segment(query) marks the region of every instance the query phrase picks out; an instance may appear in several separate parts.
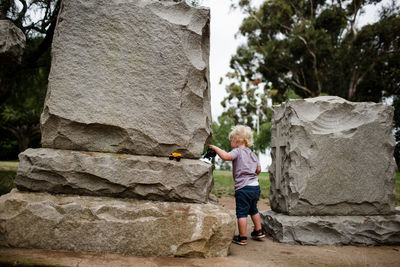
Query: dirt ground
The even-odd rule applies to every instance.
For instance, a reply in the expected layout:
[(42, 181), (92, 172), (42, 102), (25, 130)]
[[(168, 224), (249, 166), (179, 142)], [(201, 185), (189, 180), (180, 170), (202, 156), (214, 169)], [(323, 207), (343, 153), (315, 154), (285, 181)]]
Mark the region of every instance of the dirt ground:
[[(225, 258), (199, 259), (175, 258), (147, 258), (113, 254), (99, 254), (84, 252), (50, 251), (27, 249), (12, 249), (0, 248), (0, 266), (11, 266), (19, 264), (23, 266), (72, 266), (76, 267), (143, 266), (229, 266), (235, 267), (238, 266), (328, 266), (332, 267), (347, 266), (377, 266), (400, 267), (400, 246), (363, 247), (347, 246), (340, 247), (330, 246), (309, 246), (291, 245), (283, 244), (273, 241), (271, 237), (267, 236), (263, 241), (256, 241), (249, 239), (247, 246), (240, 246), (233, 243), (230, 248), (230, 255)], [(219, 200), (221, 204), (234, 213), (235, 205), (233, 197), (224, 197)], [(269, 208), (267, 200), (261, 200), (259, 203), (259, 209), (264, 210)], [(248, 232), (248, 236), (251, 231), (252, 227), (249, 219)]]

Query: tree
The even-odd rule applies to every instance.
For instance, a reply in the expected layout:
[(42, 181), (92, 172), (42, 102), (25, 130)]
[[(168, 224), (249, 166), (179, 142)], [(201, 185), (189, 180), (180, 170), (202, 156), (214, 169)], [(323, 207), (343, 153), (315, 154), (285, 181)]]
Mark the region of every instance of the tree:
[[(22, 69), (15, 73), (14, 82), (11, 88), (12, 89), (9, 97), (1, 106), (0, 114), (1, 122), (0, 127), (3, 129), (8, 131), (16, 138), (20, 152), (24, 151), (30, 145), (38, 146), (40, 142), (40, 132), (39, 119), (43, 106), (47, 85), (47, 79), (50, 68), (50, 56), (49, 51), (42, 55), (42, 60), (48, 63), (46, 64), (43, 63), (41, 67)], [(29, 47), (33, 47), (40, 44), (42, 37), (37, 37), (30, 40)]]
[[(239, 0), (232, 3), (248, 14), (240, 28), (240, 33), (247, 38), (247, 43), (238, 48), (230, 63), (232, 71), (227, 76), (234, 81), (227, 87), (228, 95), (222, 104), (225, 108), (225, 115), (232, 116), (236, 122), (247, 124), (255, 129), (253, 121), (257, 116), (256, 108), (262, 107), (262, 111), (266, 116), (259, 117), (262, 124), (270, 119), (267, 114), (268, 109), (265, 104), (265, 98), (270, 97), (273, 103), (280, 103), (291, 97), (314, 97), (323, 94), (336, 95), (352, 101), (371, 101), (380, 102), (385, 97), (391, 97), (399, 94), (400, 19), (399, 8), (395, 1), (381, 10), (379, 22), (358, 29), (357, 22), (365, 6), (377, 3), (381, 0), (354, 0), (342, 1), (310, 0), (267, 0), (258, 8), (252, 7), (250, 0)], [(262, 92), (255, 88), (259, 83), (263, 84)]]
[[(230, 146), (230, 141), (228, 136), (234, 125), (234, 123), (233, 119), (227, 116), (221, 116), (218, 118), (218, 122), (212, 122), (212, 127), (213, 135), (210, 144), (215, 145), (226, 151), (230, 151), (231, 147)], [(216, 164), (219, 165), (220, 169), (224, 169), (229, 170), (230, 168), (230, 164), (226, 162), (221, 160), (221, 161)]]
[[(43, 106), (44, 98), (47, 86), (47, 80), (50, 67), (50, 50), (58, 13), (60, 6), (60, 0), (37, 0), (31, 1), (21, 0), (17, 1), (9, 0), (2, 0), (0, 4), (0, 20), (11, 20), (26, 35), (26, 45), (21, 63), (18, 60), (6, 61), (0, 61), (0, 93), (2, 97), (0, 101), (0, 118), (1, 116), (0, 128), (3, 136), (5, 131), (11, 133), (17, 141), (20, 152), (24, 150), (33, 142), (38, 146), (40, 137), (39, 124), (39, 117)], [(41, 14), (38, 18), (34, 19), (32, 17), (36, 14)], [(0, 145), (5, 146), (9, 146), (13, 139), (10, 139), (10, 143)]]
[(301, 97), (313, 97), (325, 93), (332, 95), (337, 95), (353, 101), (369, 100), (380, 101), (383, 95), (394, 95), (396, 89), (379, 86), (372, 89), (370, 84), (374, 75), (384, 78), (381, 67), (398, 57), (400, 32), (398, 31), (400, 19), (397, 6), (386, 7), (382, 12), (380, 20), (374, 24), (365, 26), (359, 30), (356, 27), (357, 20), (364, 6), (378, 2), (379, 0), (360, 1), (356, 0), (352, 1), (298, 0), (272, 0), (263, 2), (259, 9), (252, 8), (249, 1), (239, 1), (239, 5), (249, 14), (240, 27), (240, 33), (248, 39), (247, 44), (238, 48), (236, 55), (232, 57), (231, 66), (237, 76), (248, 84), (260, 78), (266, 82), (266, 88), (276, 104), (284, 101), (288, 90), (292, 90)]

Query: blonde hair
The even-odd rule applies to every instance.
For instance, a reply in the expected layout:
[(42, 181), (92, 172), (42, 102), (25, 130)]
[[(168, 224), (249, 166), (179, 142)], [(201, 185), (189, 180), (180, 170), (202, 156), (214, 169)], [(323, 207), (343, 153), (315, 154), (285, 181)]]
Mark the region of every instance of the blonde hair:
[(241, 125), (237, 125), (233, 127), (231, 132), (229, 133), (229, 137), (231, 141), (233, 137), (236, 141), (240, 143), (245, 145), (247, 147), (251, 147), (253, 144), (253, 134), (251, 128), (247, 126)]

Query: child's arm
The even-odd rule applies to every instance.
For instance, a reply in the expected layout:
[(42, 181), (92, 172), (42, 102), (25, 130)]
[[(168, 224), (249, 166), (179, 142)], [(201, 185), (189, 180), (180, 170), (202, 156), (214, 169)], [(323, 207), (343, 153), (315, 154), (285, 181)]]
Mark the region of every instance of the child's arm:
[(256, 170), (256, 174), (258, 175), (261, 171), (261, 166), (258, 166)]
[(210, 145), (209, 148), (213, 149), (218, 155), (222, 160), (227, 161), (232, 161), (232, 155), (227, 152), (223, 150), (216, 146), (212, 145)]

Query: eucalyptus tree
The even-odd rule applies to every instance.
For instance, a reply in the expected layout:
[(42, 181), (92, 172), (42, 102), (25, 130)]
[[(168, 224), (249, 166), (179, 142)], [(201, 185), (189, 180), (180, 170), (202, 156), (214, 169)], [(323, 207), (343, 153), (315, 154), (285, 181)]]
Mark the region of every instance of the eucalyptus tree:
[(323, 94), (336, 95), (352, 101), (371, 101), (380, 102), (384, 98), (399, 95), (400, 39), (400, 16), (398, 0), (394, 0), (389, 4), (382, 7), (377, 22), (358, 28), (359, 19), (368, 5), (377, 5), (381, 0), (271, 0), (265, 1), (256, 9), (250, 0), (232, 0), (232, 4), (247, 14), (238, 32), (245, 37), (247, 42), (237, 48), (236, 54), (232, 56), (230, 63), (231, 72), (226, 75), (232, 82), (226, 87), (227, 95), (222, 104), (225, 109), (224, 116), (232, 117), (235, 123), (244, 123), (256, 129), (255, 119), (261, 125), (268, 126), (269, 117), (266, 98), (271, 98), (273, 103), (279, 103), (289, 98), (297, 98), (314, 97)]
[(15, 139), (18, 144), (19, 151), (23, 151), (33, 142), (38, 146), (40, 141), (39, 118), (42, 108), (47, 86), (47, 80), (50, 67), (50, 49), (54, 33), (58, 12), (60, 8), (60, 0), (20, 0), (16, 1), (12, 0), (1, 0), (0, 5), (0, 20), (9, 20), (23, 32), (26, 38), (26, 44), (23, 55), (22, 60), (6, 60), (0, 61), (0, 91), (1, 95), (0, 106), (0, 136), (9, 135), (8, 143), (0, 142), (0, 149), (4, 149), (15, 150), (10, 146)]

